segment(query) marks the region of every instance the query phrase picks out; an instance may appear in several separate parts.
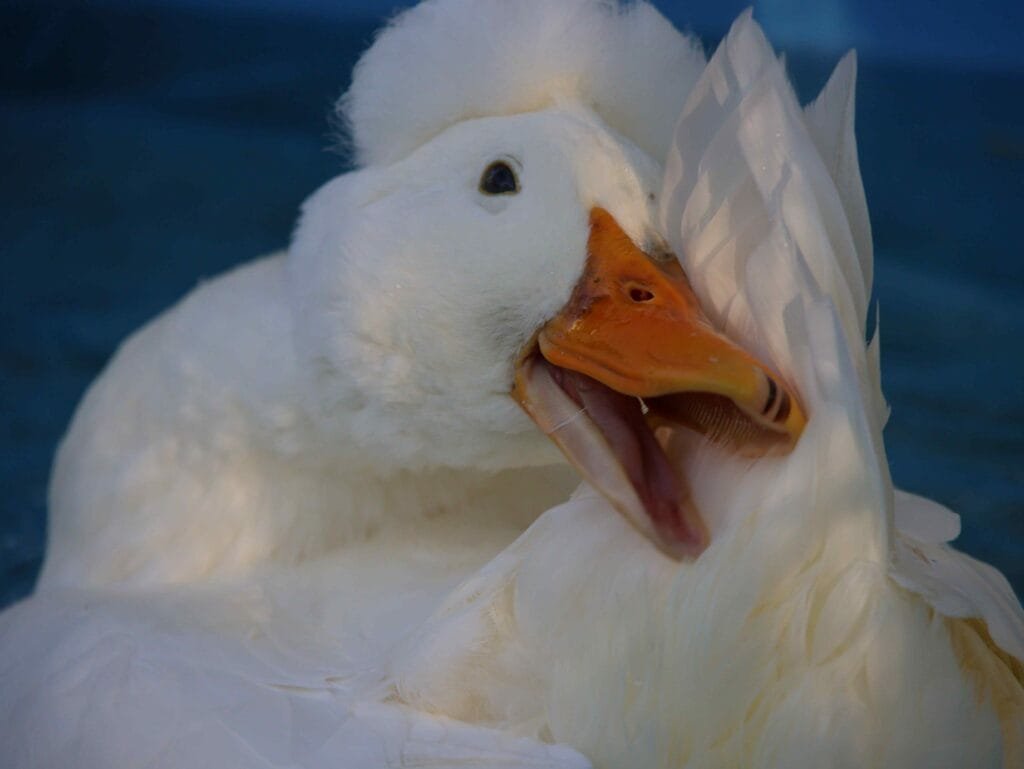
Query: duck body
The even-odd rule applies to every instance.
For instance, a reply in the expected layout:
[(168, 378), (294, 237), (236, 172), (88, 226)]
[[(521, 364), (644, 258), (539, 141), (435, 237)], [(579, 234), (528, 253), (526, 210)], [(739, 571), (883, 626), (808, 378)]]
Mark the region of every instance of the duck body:
[[(129, 339), (87, 395), (57, 456), (51, 487), (50, 541), (41, 584), (103, 584), (128, 581), (180, 581), (208, 574), (212, 565), (245, 559), (246, 540), (279, 517), (281, 510), (266, 518), (275, 487), (309, 471), (304, 464), (304, 426), (296, 395), (296, 364), (289, 311), (284, 294), (284, 259), (276, 257), (252, 264), (206, 284)], [(232, 491), (246, 494), (246, 502), (231, 500)], [(160, 559), (160, 553), (175, 554), (176, 564)], [(168, 465), (188, 470), (166, 473)], [(198, 542), (186, 541), (205, 529)], [(131, 540), (143, 548), (123, 548)], [(217, 537), (218, 520), (225, 536)]]
[[(358, 440), (337, 440), (319, 425), (298, 360), (288, 292), (286, 256), (278, 255), (249, 264), (204, 285), (128, 340), (87, 395), (59, 452), (51, 484), (50, 540), (40, 587), (175, 584), (243, 574), (260, 564), (296, 564), (393, 525), (414, 526), (446, 510), (487, 509), (484, 518), (520, 527), (571, 489), (571, 477), (564, 467), (496, 472), (487, 469), (436, 467), (405, 469), (374, 461)], [(523, 494), (513, 498), (506, 492), (516, 486)]]
[[(1017, 767), (1024, 759), (1024, 612), (999, 573), (951, 549), (958, 518), (937, 504), (892, 489), (885, 456), (877, 338), (864, 344), (872, 268), (871, 237), (853, 138), (854, 59), (845, 58), (815, 104), (801, 110), (778, 60), (749, 14), (739, 19), (709, 63), (645, 3), (624, 10), (591, 0), (435, 0), (402, 15), (362, 60), (344, 107), (363, 168), (327, 184), (307, 202), (288, 254), (264, 259), (207, 284), (128, 341), (85, 400), (58, 457), (53, 483), (52, 540), (38, 594), (0, 617), (0, 744), (19, 766), (233, 766), (730, 767)], [(755, 355), (769, 400), (696, 401), (726, 422), (753, 402), (778, 443), (787, 414), (807, 414), (792, 450), (743, 455), (714, 431), (670, 431), (657, 440), (701, 515), (702, 530), (668, 531), (695, 552), (667, 557), (664, 532), (644, 525), (596, 466), (628, 476), (629, 461), (611, 465), (586, 429), (612, 425), (605, 442), (629, 444), (606, 386), (554, 363), (555, 331), (583, 327), (608, 280), (594, 255), (610, 241), (623, 264), (642, 265), (673, 292), (690, 283), (707, 315), (689, 333), (711, 326)], [(521, 403), (588, 480), (564, 502), (574, 481), (549, 441), (508, 395), (532, 371)], [(536, 397), (544, 377), (583, 388), (581, 409)], [(663, 299), (631, 273), (627, 296), (652, 317)], [(652, 410), (694, 404), (641, 392)], [(500, 163), (501, 193), (487, 193), (493, 164)], [(677, 254), (687, 276), (672, 279), (668, 248)], [(636, 493), (675, 486), (656, 479)]]

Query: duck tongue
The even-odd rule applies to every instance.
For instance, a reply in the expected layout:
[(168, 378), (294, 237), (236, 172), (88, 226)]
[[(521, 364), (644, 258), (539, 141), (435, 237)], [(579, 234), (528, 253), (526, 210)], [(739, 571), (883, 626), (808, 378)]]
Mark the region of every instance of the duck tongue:
[(698, 555), (707, 544), (707, 535), (682, 476), (666, 454), (644, 416), (640, 400), (617, 392), (587, 375), (550, 364), (540, 356), (534, 356), (523, 365), (520, 382), (529, 397), (531, 416), (560, 447), (585, 478), (608, 498), (617, 509), (670, 556), (677, 558)]
[(689, 501), (689, 495), (683, 493), (683, 479), (673, 467), (644, 417), (641, 402), (636, 398), (619, 393), (584, 374), (552, 366), (552, 376), (565, 393), (584, 409), (621, 465), (652, 522), (662, 535), (676, 541), (685, 541), (695, 536), (682, 512), (683, 503)]

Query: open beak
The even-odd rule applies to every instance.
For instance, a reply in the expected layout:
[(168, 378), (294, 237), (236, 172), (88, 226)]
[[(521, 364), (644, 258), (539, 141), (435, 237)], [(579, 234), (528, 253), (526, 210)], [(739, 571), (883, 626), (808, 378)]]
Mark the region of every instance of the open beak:
[(562, 450), (583, 476), (663, 552), (675, 558), (698, 556), (708, 545), (708, 532), (691, 497), (672, 438), (675, 430), (688, 427), (711, 440), (750, 457), (791, 450), (807, 422), (796, 396), (766, 367), (714, 329), (702, 311), (679, 262), (672, 256), (658, 259), (641, 251), (606, 210), (596, 207), (591, 213), (586, 268), (566, 307), (543, 327), (517, 363), (513, 397)]

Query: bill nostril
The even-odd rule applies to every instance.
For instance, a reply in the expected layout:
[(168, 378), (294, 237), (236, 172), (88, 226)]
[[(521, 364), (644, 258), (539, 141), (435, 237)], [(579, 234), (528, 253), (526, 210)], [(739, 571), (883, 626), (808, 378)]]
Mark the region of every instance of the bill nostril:
[(644, 303), (649, 302), (654, 299), (654, 293), (645, 288), (635, 286), (629, 289), (629, 296), (632, 301), (638, 303)]

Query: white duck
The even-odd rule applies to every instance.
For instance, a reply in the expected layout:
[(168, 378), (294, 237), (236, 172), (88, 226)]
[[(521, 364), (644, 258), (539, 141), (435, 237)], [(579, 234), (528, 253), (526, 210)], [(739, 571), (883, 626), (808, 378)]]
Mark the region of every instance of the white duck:
[[(402, 15), (362, 60), (347, 106), (364, 169), (327, 185), (309, 203), (287, 260), (262, 261), (207, 286), (131, 341), (87, 398), (59, 460), (54, 489), (54, 538), (40, 592), (0, 622), (2, 746), (18, 766), (396, 766), (586, 766), (582, 755), (546, 743), (570, 743), (600, 766), (1017, 766), (1022, 759), (1024, 622), (1005, 579), (941, 544), (955, 534), (955, 517), (929, 502), (897, 493), (895, 511), (880, 437), (884, 416), (875, 355), (862, 344), (872, 256), (852, 134), (852, 60), (846, 60), (808, 114), (801, 113), (773, 55), (749, 17), (738, 22), (696, 85), (700, 54), (645, 4), (621, 13), (597, 1), (496, 3), (443, 0)], [(564, 486), (552, 452), (507, 396), (515, 370), (518, 399), (598, 488), (542, 515), (512, 546), (493, 557)], [(660, 254), (658, 232), (667, 232), (712, 319), (772, 366), (763, 366), (693, 320), (682, 277)], [(801, 432), (803, 410), (811, 417), (792, 455), (753, 461), (721, 449), (786, 447)], [(657, 445), (640, 417), (611, 389), (648, 398)], [(671, 144), (663, 191), (652, 205), (661, 158)], [(647, 338), (647, 330), (670, 322), (690, 330)], [(679, 420), (705, 430), (714, 443), (673, 427)], [(628, 449), (644, 452), (645, 478)], [(689, 93), (674, 139), (671, 122)], [(595, 277), (613, 291), (594, 295)]]

